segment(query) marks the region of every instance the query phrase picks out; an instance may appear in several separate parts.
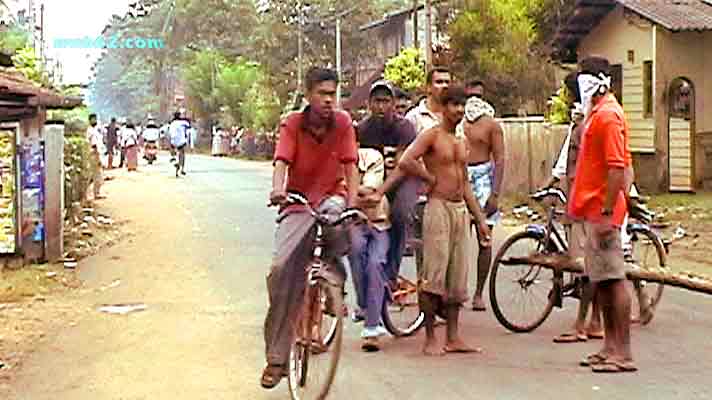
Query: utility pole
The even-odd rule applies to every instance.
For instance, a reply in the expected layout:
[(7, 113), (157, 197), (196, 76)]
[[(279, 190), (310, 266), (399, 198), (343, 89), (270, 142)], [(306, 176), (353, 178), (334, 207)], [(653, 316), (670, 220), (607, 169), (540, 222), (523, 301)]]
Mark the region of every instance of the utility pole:
[(432, 49), (432, 25), (431, 0), (426, 0), (426, 59), (427, 71), (432, 67), (433, 58)]
[(341, 98), (342, 64), (341, 33), (341, 15), (338, 15), (336, 21), (336, 65), (338, 81), (337, 88), (337, 107), (341, 107)]
[(41, 58), (43, 64), (45, 64), (45, 54), (44, 47), (45, 49), (44, 34), (44, 4), (43, 2), (40, 6), (40, 60)]
[(413, 25), (414, 31), (413, 29), (414, 41), (414, 46), (417, 50), (419, 47), (419, 39), (418, 18), (418, 0), (413, 0)]
[(302, 85), (303, 67), (303, 34), (302, 30), (303, 28), (302, 23), (302, 19), (303, 13), (301, 1), (297, 1), (298, 37), (298, 68), (297, 87), (297, 91), (303, 93)]

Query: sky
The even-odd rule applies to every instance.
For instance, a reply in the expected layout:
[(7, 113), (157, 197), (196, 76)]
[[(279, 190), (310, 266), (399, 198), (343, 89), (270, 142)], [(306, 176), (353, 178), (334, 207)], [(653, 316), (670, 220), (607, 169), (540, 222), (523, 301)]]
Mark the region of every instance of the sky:
[[(64, 83), (88, 83), (91, 75), (91, 67), (100, 54), (99, 50), (83, 49), (59, 49), (53, 47), (54, 39), (60, 38), (67, 39), (80, 39), (86, 37), (97, 38), (113, 14), (124, 15), (127, 11), (130, 0), (33, 0), (39, 15), (39, 4), (44, 3), (45, 7), (44, 15), (45, 31), (45, 36), (47, 44), (47, 57), (60, 60), (63, 67)], [(5, 0), (13, 10), (28, 9), (30, 0)]]

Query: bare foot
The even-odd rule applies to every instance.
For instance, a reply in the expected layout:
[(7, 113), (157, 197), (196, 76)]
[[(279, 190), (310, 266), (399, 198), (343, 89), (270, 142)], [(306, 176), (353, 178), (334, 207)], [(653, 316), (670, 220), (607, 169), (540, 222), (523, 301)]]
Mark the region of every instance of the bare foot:
[(443, 350), (447, 353), (482, 353), (482, 348), (477, 348), (471, 347), (462, 341), (462, 340), (458, 338), (447, 342)]
[(438, 346), (437, 342), (438, 341), (433, 338), (434, 339), (426, 339), (426, 341), (423, 349), (423, 353), (427, 356), (442, 356), (445, 354), (444, 350), (440, 347)]

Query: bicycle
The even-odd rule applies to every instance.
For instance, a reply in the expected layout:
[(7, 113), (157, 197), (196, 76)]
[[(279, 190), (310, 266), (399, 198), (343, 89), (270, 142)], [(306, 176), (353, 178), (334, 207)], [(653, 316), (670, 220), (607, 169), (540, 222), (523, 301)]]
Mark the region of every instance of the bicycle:
[[(533, 331), (545, 321), (554, 307), (562, 308), (564, 297), (580, 298), (581, 280), (576, 274), (555, 271), (538, 265), (502, 263), (511, 256), (527, 256), (532, 254), (563, 255), (568, 254), (568, 242), (557, 219), (565, 212), (556, 208), (556, 201), (566, 205), (566, 196), (561, 189), (551, 187), (540, 190), (528, 197), (539, 203), (549, 200), (554, 200), (547, 210), (547, 220), (545, 224), (530, 224), (524, 230), (509, 237), (500, 248), (493, 261), (489, 285), (490, 300), (495, 317), (505, 327), (514, 333), (524, 333)], [(655, 216), (646, 209), (641, 201), (631, 205), (629, 209), (629, 221), (627, 231), (632, 241), (632, 261), (647, 268), (641, 261), (647, 261), (649, 255), (654, 256), (654, 268), (665, 268), (666, 256), (669, 250), (669, 242), (664, 242), (648, 225)], [(639, 303), (637, 308), (640, 315), (640, 322), (644, 325), (650, 322), (663, 293), (664, 284), (635, 280), (631, 282), (637, 295), (632, 297)], [(511, 292), (511, 298), (517, 305), (511, 305), (505, 302), (509, 299), (506, 292)], [(533, 304), (533, 311), (525, 309)], [(648, 304), (641, 304), (641, 299)]]
[[(346, 210), (333, 220), (333, 216), (320, 213), (312, 208), (306, 198), (301, 194), (288, 192), (286, 204), (302, 206), (315, 219), (316, 235), (312, 261), (306, 265), (307, 278), (301, 311), (297, 317), (295, 325), (296, 332), (290, 348), (288, 378), (290, 394), (293, 400), (324, 399), (331, 388), (337, 369), (341, 350), (343, 329), (344, 301), (343, 277), (333, 270), (334, 262), (328, 253), (333, 229), (343, 226), (346, 221), (353, 219), (367, 221), (367, 216), (359, 210), (353, 209)], [(324, 362), (324, 370), (319, 373), (320, 360)]]

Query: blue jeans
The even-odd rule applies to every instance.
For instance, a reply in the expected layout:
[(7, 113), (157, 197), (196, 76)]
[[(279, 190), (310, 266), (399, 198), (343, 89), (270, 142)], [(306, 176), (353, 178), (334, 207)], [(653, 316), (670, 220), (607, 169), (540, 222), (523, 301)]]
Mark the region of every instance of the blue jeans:
[(418, 190), (421, 185), (421, 180), (414, 178), (405, 178), (400, 185), (396, 188), (394, 192), (387, 194), (391, 207), (390, 221), (392, 226), (389, 231), (390, 243), (389, 245), (388, 260), (386, 267), (386, 276), (389, 281), (396, 281), (398, 276), (409, 233), (412, 229), (413, 220), (415, 215), (415, 210), (418, 198)]
[(385, 274), (385, 268), (387, 261), (387, 255), (389, 247), (389, 236), (387, 231), (380, 231), (365, 224), (351, 227), (352, 250), (349, 258), (352, 271), (352, 277), (356, 293), (357, 304), (359, 308), (366, 311), (366, 327), (377, 327), (380, 323), (387, 281)]

